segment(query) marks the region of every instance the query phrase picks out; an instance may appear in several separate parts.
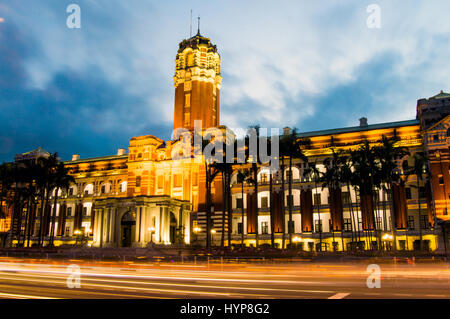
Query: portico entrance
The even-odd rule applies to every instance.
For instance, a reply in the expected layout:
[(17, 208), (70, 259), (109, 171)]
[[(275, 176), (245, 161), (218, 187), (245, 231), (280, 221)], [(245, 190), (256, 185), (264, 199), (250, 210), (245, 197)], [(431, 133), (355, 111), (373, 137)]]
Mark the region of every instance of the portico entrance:
[(123, 215), (123, 216), (121, 220), (121, 247), (131, 247), (133, 241), (134, 233), (135, 233), (136, 221), (134, 217), (132, 212), (128, 212)]

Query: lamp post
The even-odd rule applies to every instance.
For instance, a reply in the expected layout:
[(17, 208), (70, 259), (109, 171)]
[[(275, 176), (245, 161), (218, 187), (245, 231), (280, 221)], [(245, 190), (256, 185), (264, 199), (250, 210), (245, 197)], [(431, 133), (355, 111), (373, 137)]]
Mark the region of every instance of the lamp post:
[(213, 247), (214, 245), (214, 235), (216, 232), (216, 230), (212, 229), (211, 230), (211, 242)]
[(383, 242), (384, 240), (384, 245), (387, 251), (388, 246), (387, 245), (389, 242), (389, 249), (391, 246), (391, 242), (393, 239), (393, 235), (389, 234), (390, 233), (385, 233), (382, 237)]
[(201, 230), (201, 228), (197, 226), (198, 227), (194, 227), (193, 230), (193, 231), (195, 235), (195, 241), (199, 240), (198, 239), (198, 234)]
[(81, 233), (81, 231), (77, 229), (77, 230), (74, 231), (74, 233), (76, 236), (76, 241), (75, 245), (78, 245), (79, 237)]
[(295, 243), (296, 249), (298, 246), (298, 244), (301, 240), (301, 238), (297, 236), (296, 236), (291, 240)]

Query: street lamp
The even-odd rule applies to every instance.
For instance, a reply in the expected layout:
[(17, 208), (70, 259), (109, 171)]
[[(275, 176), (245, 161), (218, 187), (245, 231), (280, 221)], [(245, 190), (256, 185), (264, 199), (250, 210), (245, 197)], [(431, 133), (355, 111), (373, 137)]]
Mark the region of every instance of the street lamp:
[(214, 235), (216, 232), (216, 230), (212, 229), (211, 230), (211, 241), (213, 246), (214, 244)]
[(150, 243), (153, 243), (153, 236), (155, 232), (155, 228), (153, 227), (149, 227), (148, 229), (149, 233), (150, 231), (151, 237)]
[(76, 236), (76, 241), (75, 245), (77, 245), (78, 244), (79, 236), (81, 233), (81, 231), (77, 229), (77, 230), (74, 231), (74, 233)]

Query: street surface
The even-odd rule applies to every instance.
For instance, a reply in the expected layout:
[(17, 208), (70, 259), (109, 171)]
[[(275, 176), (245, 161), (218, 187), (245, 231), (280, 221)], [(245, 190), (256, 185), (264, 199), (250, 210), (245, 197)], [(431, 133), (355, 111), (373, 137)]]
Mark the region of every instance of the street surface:
[[(55, 298), (253, 298), (322, 298), (326, 299), (375, 298), (399, 298), (403, 299), (420, 298), (450, 298), (450, 270), (447, 263), (381, 264), (381, 287), (369, 289), (366, 283), (369, 274), (366, 269), (369, 264), (360, 262), (353, 264), (338, 263), (314, 264), (310, 262), (253, 264), (247, 263), (162, 263), (100, 262), (76, 260), (60, 261), (11, 258), (0, 258), (0, 298), (24, 298), (28, 299)], [(77, 269), (80, 270), (79, 288), (77, 288)]]

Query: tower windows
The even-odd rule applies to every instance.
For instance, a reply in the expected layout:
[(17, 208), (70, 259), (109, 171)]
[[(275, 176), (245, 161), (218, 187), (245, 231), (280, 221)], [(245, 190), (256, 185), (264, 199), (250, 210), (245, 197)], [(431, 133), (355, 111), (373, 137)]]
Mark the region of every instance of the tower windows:
[(141, 178), (142, 177), (138, 176), (136, 178), (136, 187), (140, 187), (141, 185)]

